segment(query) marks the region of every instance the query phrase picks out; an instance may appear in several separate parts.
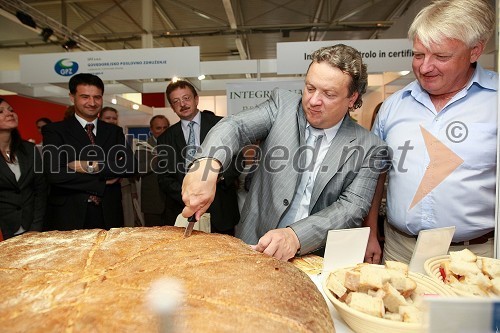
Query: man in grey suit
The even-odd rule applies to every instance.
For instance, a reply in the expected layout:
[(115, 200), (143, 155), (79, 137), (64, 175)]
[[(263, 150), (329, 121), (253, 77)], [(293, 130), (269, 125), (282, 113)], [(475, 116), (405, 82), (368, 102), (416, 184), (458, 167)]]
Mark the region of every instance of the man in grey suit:
[[(369, 210), (379, 174), (385, 166), (388, 155), (384, 142), (373, 135), (350, 119), (349, 111), (360, 107), (367, 84), (367, 72), (360, 53), (352, 47), (340, 44), (319, 49), (312, 54), (312, 62), (308, 68), (302, 97), (292, 92), (277, 89), (273, 91), (269, 99), (251, 110), (244, 111), (220, 121), (207, 136), (183, 183), (184, 216), (199, 215), (205, 211), (213, 198), (219, 171), (226, 168), (232, 156), (246, 145), (261, 139), (261, 158), (241, 214), (240, 224), (235, 236), (252, 245), (254, 249), (282, 260), (316, 251), (325, 246), (328, 230), (360, 227)], [(375, 233), (371, 233), (367, 251), (376, 263), (382, 253)], [(310, 135), (314, 136), (316, 142), (306, 147)], [(308, 151), (312, 154), (312, 161), (307, 161)]]

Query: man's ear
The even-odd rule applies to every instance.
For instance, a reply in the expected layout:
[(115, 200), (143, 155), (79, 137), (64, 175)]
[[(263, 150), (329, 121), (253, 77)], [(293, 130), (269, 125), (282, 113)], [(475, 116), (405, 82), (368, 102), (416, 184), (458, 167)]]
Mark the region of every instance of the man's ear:
[(352, 94), (352, 95), (349, 99), (349, 108), (353, 108), (356, 101), (358, 99), (359, 93), (357, 91)]
[(485, 47), (484, 42), (479, 42), (474, 46), (472, 48), (470, 54), (470, 63), (473, 63), (477, 61), (482, 53), (483, 53)]

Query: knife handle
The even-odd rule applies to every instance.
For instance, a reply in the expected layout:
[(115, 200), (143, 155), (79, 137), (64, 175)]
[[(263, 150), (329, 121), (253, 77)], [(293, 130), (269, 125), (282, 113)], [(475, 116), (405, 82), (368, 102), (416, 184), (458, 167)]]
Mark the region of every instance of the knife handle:
[(190, 222), (197, 222), (195, 214), (194, 214), (188, 218), (187, 221)]

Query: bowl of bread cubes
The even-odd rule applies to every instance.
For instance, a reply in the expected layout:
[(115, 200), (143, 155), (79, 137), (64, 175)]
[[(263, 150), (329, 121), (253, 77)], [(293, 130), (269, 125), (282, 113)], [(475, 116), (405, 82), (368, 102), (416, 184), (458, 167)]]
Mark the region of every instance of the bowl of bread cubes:
[(329, 273), (323, 281), (323, 288), (325, 293), (345, 322), (357, 333), (393, 333), (422, 332), (424, 328), (424, 317), (425, 309), (423, 299), (426, 295), (456, 296), (452, 290), (425, 275), (408, 271), (408, 265), (394, 261), (386, 261), (384, 266), (364, 263), (351, 267), (338, 269)]
[(460, 296), (481, 297), (500, 297), (500, 260), (492, 258), (478, 256), (468, 249), (464, 249), (460, 251), (450, 251), (448, 255), (434, 257), (427, 260), (424, 264), (424, 268), (427, 274), (438, 282), (448, 287)]

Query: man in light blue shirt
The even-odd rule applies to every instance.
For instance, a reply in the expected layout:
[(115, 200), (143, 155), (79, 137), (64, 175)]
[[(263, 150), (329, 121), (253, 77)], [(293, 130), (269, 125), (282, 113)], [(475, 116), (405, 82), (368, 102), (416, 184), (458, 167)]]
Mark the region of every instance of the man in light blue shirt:
[[(385, 238), (384, 259), (409, 262), (416, 242), (416, 237), (421, 230), (452, 226), (456, 227), (450, 250), (458, 250), (467, 247), (479, 255), (493, 257), (493, 241), (495, 205), (497, 112), (497, 97), (498, 75), (481, 67), (477, 61), (494, 29), (495, 17), (493, 9), (484, 0), (440, 0), (432, 3), (419, 13), (412, 24), (408, 34), (413, 43), (414, 55), (412, 65), (416, 80), (384, 101), (372, 131), (386, 142), (392, 150), (392, 167), (389, 173), (387, 200), (387, 221)], [(380, 185), (372, 209), (377, 211), (383, 189)], [(383, 184), (384, 179), (380, 179), (379, 184)]]

